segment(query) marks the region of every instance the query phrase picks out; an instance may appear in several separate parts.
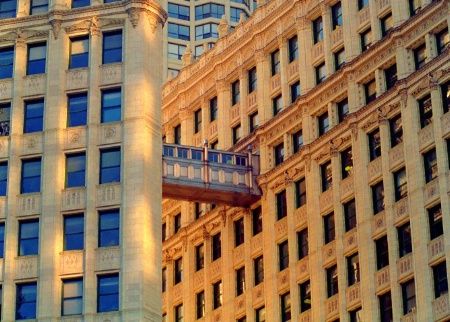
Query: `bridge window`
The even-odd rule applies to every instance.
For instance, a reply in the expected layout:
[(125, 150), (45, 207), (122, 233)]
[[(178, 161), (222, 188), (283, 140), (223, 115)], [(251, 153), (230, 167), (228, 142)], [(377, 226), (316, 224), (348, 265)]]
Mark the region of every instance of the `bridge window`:
[(191, 158), (194, 160), (202, 160), (203, 158), (203, 151), (201, 150), (191, 150)]
[(169, 156), (173, 157), (174, 156), (174, 152), (175, 148), (173, 147), (168, 146), (164, 146), (163, 153), (164, 156)]
[(187, 160), (188, 156), (189, 149), (183, 148), (178, 148), (177, 151), (177, 156), (180, 158), (186, 158)]
[(242, 166), (246, 166), (246, 157), (241, 156), (237, 156), (235, 157), (236, 161), (236, 165)]
[(222, 154), (222, 163), (231, 164), (233, 164), (233, 155), (229, 154)]
[(213, 162), (218, 163), (219, 161), (219, 153), (213, 152), (209, 152), (208, 155), (208, 160), (209, 162)]

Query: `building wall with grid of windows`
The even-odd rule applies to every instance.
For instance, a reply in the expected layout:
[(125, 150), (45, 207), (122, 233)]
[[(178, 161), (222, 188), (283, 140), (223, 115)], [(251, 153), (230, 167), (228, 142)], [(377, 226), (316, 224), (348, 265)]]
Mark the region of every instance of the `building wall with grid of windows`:
[(258, 179), (262, 194), (261, 201), (246, 208), (171, 200), (163, 200), (163, 268), (168, 277), (163, 280), (163, 321), (292, 321), (442, 321), (450, 318), (448, 287), (450, 233), (450, 118), (449, 1), (416, 0), (350, 1), (272, 1), (259, 4), (252, 17), (219, 40), (212, 49), (184, 69), (163, 87), (163, 133), (167, 142), (201, 147), (206, 139), (211, 147), (242, 152), (249, 146), (261, 157), (261, 174)]

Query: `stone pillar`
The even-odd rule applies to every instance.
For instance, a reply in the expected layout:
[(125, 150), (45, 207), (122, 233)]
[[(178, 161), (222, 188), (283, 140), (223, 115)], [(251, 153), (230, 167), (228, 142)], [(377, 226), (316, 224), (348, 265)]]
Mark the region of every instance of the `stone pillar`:
[(350, 0), (342, 2), (342, 7), (343, 29), (345, 50), (346, 58), (346, 62), (349, 62), (356, 58), (361, 52), (360, 34), (357, 32), (359, 24), (358, 17), (358, 11), (357, 4), (353, 1)]
[(331, 43), (330, 34), (332, 29), (331, 22), (331, 7), (325, 3), (321, 3), (320, 7), (322, 15), (323, 22), (324, 44), (323, 42), (324, 50), (325, 62), (326, 74), (326, 78), (329, 78), (333, 74), (335, 69), (334, 64), (333, 54), (331, 50)]
[(396, 27), (400, 25), (407, 20), (410, 16), (409, 11), (410, 13), (408, 0), (399, 0), (395, 1), (391, 1), (391, 5), (393, 18), (394, 27)]
[[(403, 44), (403, 40), (401, 38), (397, 38), (396, 41), (397, 50), (396, 51), (396, 55), (397, 71), (398, 79), (402, 79), (410, 75), (415, 69), (414, 63), (414, 59), (411, 50), (406, 49)], [(408, 61), (410, 62), (408, 65)]]
[[(304, 17), (296, 18), (296, 26), (297, 32), (299, 53), (298, 64), (301, 92), (302, 95), (306, 93), (310, 89), (309, 80), (307, 69), (309, 68), (311, 73), (313, 71), (312, 66), (310, 66), (311, 56), (311, 43), (308, 39), (309, 34), (307, 30), (307, 24), (311, 22)], [(300, 72), (304, 70), (306, 72)]]
[(437, 50), (436, 38), (434, 33), (428, 32), (430, 33), (425, 34), (426, 54), (427, 57), (426, 62), (428, 62), (438, 55)]
[(257, 73), (259, 81), (257, 94), (258, 110), (260, 125), (262, 125), (272, 118), (273, 112), (271, 108), (270, 91), (270, 81), (262, 82), (262, 80), (270, 80), (270, 62), (269, 55), (262, 49), (255, 52), (255, 54), (257, 65)]
[(381, 96), (386, 90), (386, 86), (384, 74), (384, 70), (377, 68), (375, 71), (375, 75), (376, 89), (377, 97)]
[(280, 52), (280, 59), (281, 85), (282, 101), (283, 109), (290, 105), (290, 94), (288, 81), (287, 76), (289, 62), (288, 61), (288, 57), (289, 53), (288, 50), (287, 41), (283, 37), (279, 36), (277, 40), (278, 40), (278, 44)]
[(232, 137), (230, 134), (230, 126), (229, 128), (230, 120), (231, 96), (231, 84), (230, 84), (224, 80), (218, 81), (216, 86), (217, 90), (218, 110), (218, 116), (217, 123), (218, 133), (219, 149), (224, 149), (230, 147), (232, 144)]
[(248, 71), (245, 69), (241, 69), (240, 74), (240, 93), (241, 97), (240, 108), (240, 121), (242, 134), (241, 137), (242, 139), (248, 132), (249, 134), (249, 119), (247, 113), (248, 106), (247, 102), (247, 98), (249, 89), (249, 82)]

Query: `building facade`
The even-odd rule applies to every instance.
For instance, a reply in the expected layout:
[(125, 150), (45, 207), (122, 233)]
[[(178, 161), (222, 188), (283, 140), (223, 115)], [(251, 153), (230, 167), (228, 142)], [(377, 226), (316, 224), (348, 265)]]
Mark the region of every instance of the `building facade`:
[(166, 142), (200, 147), (206, 139), (212, 148), (244, 152), (249, 144), (260, 157), (261, 174), (258, 179), (262, 194), (261, 200), (247, 208), (171, 200), (163, 200), (163, 262), (162, 277), (164, 321), (436, 321), (450, 319), (448, 287), (450, 232), (450, 116), (449, 1), (408, 0), (350, 1), (288, 1), (275, 0), (260, 4), (252, 16), (216, 42), (214, 47), (163, 86), (163, 132)]
[(40, 1), (8, 0), (0, 2), (0, 112), (1, 126), (0, 149), (0, 173), (1, 290), (0, 312), (2, 321), (159, 321), (161, 316), (161, 298), (153, 294), (160, 294), (161, 232), (161, 144), (162, 26), (167, 16), (161, 5), (152, 1), (44, 0)]

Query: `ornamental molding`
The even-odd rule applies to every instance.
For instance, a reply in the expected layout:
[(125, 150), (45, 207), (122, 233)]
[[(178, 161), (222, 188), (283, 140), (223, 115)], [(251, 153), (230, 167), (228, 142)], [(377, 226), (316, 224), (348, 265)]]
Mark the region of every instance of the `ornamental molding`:
[(16, 40), (25, 40), (37, 38), (47, 38), (49, 34), (49, 31), (47, 30), (26, 29), (20, 29), (19, 27), (16, 32)]
[(142, 9), (134, 7), (127, 9), (128, 17), (130, 21), (132, 24), (133, 28), (136, 28), (138, 24), (140, 18), (140, 14), (142, 10)]
[(55, 41), (57, 39), (58, 39), (59, 34), (61, 27), (62, 20), (60, 19), (52, 19), (54, 20), (50, 20), (50, 22), (49, 22), (52, 27), (52, 29)]

